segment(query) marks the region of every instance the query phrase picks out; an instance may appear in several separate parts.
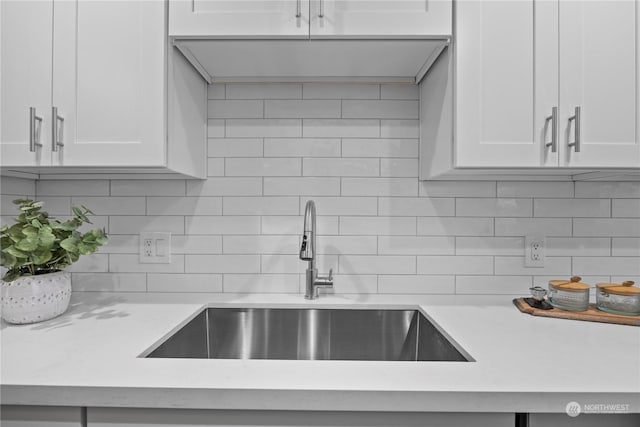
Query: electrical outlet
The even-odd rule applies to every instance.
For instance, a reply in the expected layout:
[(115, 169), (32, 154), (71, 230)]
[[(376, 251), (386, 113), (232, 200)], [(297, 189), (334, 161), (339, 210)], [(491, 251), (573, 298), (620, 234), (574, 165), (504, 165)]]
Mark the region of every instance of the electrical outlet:
[(140, 234), (139, 261), (141, 263), (171, 263), (171, 232), (144, 232)]
[(544, 236), (534, 235), (530, 236), (525, 236), (525, 267), (544, 267), (546, 255), (546, 240)]

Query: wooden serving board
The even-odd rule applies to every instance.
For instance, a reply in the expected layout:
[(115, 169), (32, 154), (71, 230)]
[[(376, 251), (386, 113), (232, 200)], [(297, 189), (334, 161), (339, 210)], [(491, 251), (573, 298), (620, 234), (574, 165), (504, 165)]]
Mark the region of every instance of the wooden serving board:
[(580, 312), (569, 311), (556, 308), (548, 310), (544, 310), (532, 307), (525, 302), (524, 298), (517, 298), (513, 300), (514, 304), (521, 312), (536, 316), (585, 321), (617, 324), (635, 326), (640, 326), (640, 316), (630, 316), (618, 315), (605, 312), (596, 309), (595, 304), (591, 304), (588, 310)]

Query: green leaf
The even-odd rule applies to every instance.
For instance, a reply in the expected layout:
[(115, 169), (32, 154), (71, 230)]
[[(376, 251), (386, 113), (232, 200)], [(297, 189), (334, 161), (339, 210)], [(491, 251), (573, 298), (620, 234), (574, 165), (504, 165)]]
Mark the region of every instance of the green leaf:
[(0, 253), (0, 264), (4, 267), (10, 269), (15, 266), (17, 262), (17, 258), (12, 255), (11, 254), (4, 251), (3, 251), (1, 252)]
[(39, 240), (37, 236), (28, 236), (27, 238), (23, 239), (15, 244), (15, 248), (23, 252), (30, 252), (36, 250), (38, 247), (38, 242)]
[(80, 239), (74, 236), (65, 239), (60, 242), (60, 246), (67, 251), (71, 253), (77, 253), (78, 249), (77, 245), (80, 243)]
[(28, 258), (28, 254), (24, 252), (19, 250), (14, 246), (10, 246), (10, 247), (3, 249), (2, 251), (11, 255), (17, 258)]
[(46, 264), (52, 257), (52, 255), (50, 251), (44, 250), (43, 251), (39, 251), (34, 253), (32, 253), (30, 258), (33, 264), (36, 265), (46, 265)]

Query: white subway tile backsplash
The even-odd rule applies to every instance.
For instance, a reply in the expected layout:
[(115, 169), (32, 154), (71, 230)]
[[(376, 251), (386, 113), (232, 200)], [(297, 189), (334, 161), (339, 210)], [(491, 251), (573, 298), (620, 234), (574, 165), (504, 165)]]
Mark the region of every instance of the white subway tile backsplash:
[(347, 216), (370, 215), (374, 216), (377, 215), (377, 197), (320, 197), (306, 198), (302, 197), (300, 201), (300, 212), (303, 214), (307, 200), (314, 199), (316, 206), (317, 215), (334, 215)]
[[(28, 194), (33, 194), (37, 193), (49, 196), (108, 196), (110, 193), (110, 182), (106, 180), (42, 180), (40, 181), (35, 181), (35, 191)], [(111, 195), (125, 195), (119, 194), (111, 193)], [(8, 178), (2, 177), (2, 181)]]
[(494, 267), (493, 264), (493, 257), (489, 256), (455, 256), (451, 255), (446, 256), (432, 255), (428, 256), (417, 256), (417, 274), (441, 274), (448, 275), (483, 274), (493, 274)]
[(446, 236), (492, 236), (494, 233), (493, 218), (475, 218), (453, 217), (423, 217), (417, 219), (417, 235), (423, 235)]
[(457, 294), (484, 294), (529, 295), (529, 289), (532, 285), (532, 280), (531, 276), (520, 276), (516, 275), (500, 276), (482, 276), (473, 275), (469, 276), (460, 276), (456, 277), (455, 289)]
[(417, 180), (412, 178), (342, 178), (342, 195), (347, 196), (417, 196), (418, 190)]
[[(261, 216), (261, 234), (266, 235), (274, 234), (281, 235), (289, 234), (294, 235), (301, 235), (303, 227), (303, 216)], [(324, 216), (318, 215), (316, 221), (317, 221), (318, 239), (323, 235), (338, 235), (338, 216)]]
[(222, 236), (212, 235), (172, 235), (172, 253), (179, 254), (222, 254)]
[(265, 138), (264, 143), (264, 157), (340, 157), (341, 153), (341, 143), (339, 138)]
[(224, 168), (225, 158), (207, 158), (207, 176), (211, 177), (218, 176), (224, 176)]
[(546, 275), (552, 275), (560, 277), (571, 277), (572, 261), (571, 256), (559, 257), (554, 257), (546, 256), (544, 267), (535, 267), (537, 268), (526, 267), (524, 263), (524, 256), (495, 256), (495, 275), (525, 275), (529, 274)]
[(208, 138), (208, 157), (263, 157), (263, 138)]
[(300, 240), (298, 236), (282, 235), (252, 236), (243, 236), (225, 235), (223, 238), (223, 254), (298, 254), (300, 247)]
[(376, 84), (360, 84), (356, 85), (340, 84), (331, 84), (323, 83), (319, 84), (309, 83), (303, 85), (303, 99), (380, 99), (380, 86)]
[(497, 182), (497, 197), (519, 197), (564, 198), (572, 198), (574, 194), (574, 182)]
[(139, 254), (109, 254), (109, 260), (108, 271), (118, 273), (185, 273), (185, 260), (183, 255), (172, 254), (170, 264), (143, 264), (139, 262)]
[(145, 215), (146, 211), (145, 202), (144, 198), (138, 197), (95, 197), (83, 196), (81, 197), (71, 197), (71, 204), (78, 207), (85, 206), (91, 210), (96, 215)]
[(612, 240), (612, 249), (611, 256), (640, 256), (640, 238), (634, 238), (614, 237)]
[(299, 199), (296, 197), (271, 197), (225, 197), (223, 204), (223, 215), (299, 215)]
[(298, 274), (224, 274), (224, 292), (235, 293), (298, 293), (299, 289), (299, 278)]
[(207, 134), (208, 138), (220, 138), (225, 136), (225, 119), (207, 119)]
[(259, 100), (266, 99), (300, 99), (302, 96), (302, 84), (288, 84), (290, 83), (276, 84), (226, 84), (226, 99), (255, 99)]
[[(50, 215), (59, 219), (63, 216), (69, 216), (72, 214), (71, 205), (71, 197), (53, 196), (54, 197), (42, 196), (37, 198), (38, 201), (44, 202), (43, 209), (47, 211)], [(4, 215), (11, 215), (16, 216), (21, 213), (12, 202), (5, 204), (5, 198), (2, 199), (3, 205), (2, 210)], [(97, 213), (94, 209), (94, 205), (87, 205), (93, 212)], [(74, 206), (80, 207), (81, 203), (73, 203)], [(5, 209), (7, 210), (5, 214)]]
[(213, 100), (208, 102), (208, 118), (213, 119), (242, 118), (264, 118), (264, 104), (262, 100)]
[(572, 236), (572, 220), (569, 218), (495, 218), (495, 236), (523, 236), (532, 235), (555, 236)]
[(397, 256), (393, 255), (375, 256), (345, 255), (340, 255), (339, 262), (339, 270), (340, 274), (416, 274), (416, 256)]
[(573, 236), (621, 237), (640, 237), (640, 218), (636, 219), (626, 219), (622, 218), (610, 219), (605, 218), (599, 219), (577, 218), (573, 220)]
[(265, 100), (265, 105), (264, 118), (341, 118), (341, 105), (339, 100)]
[(260, 216), (195, 216), (193, 217), (185, 217), (184, 221), (186, 234), (191, 235), (221, 235), (228, 234), (255, 235), (260, 234)]
[(609, 256), (611, 253), (611, 238), (593, 238), (573, 237), (569, 238), (557, 237), (548, 237), (546, 240), (546, 256)]
[(520, 255), (524, 254), (524, 237), (462, 237), (455, 237), (455, 246), (457, 255)]
[(225, 122), (225, 137), (298, 137), (302, 135), (302, 123), (300, 119), (227, 119)]
[(45, 182), (43, 181), (36, 181), (29, 179), (15, 178), (17, 177), (2, 176), (0, 180), (0, 191), (1, 195), (27, 197), (33, 198), (36, 193), (36, 185), (40, 182)]
[(222, 197), (147, 197), (146, 202), (146, 210), (148, 215), (183, 215), (187, 216), (196, 215), (222, 215)]
[(416, 235), (416, 219), (411, 217), (393, 217), (371, 216), (366, 217), (350, 216), (340, 217), (340, 235), (377, 235), (381, 236), (388, 235)]
[(97, 273), (72, 273), (72, 286), (74, 291), (87, 292), (147, 292), (146, 273)]
[(419, 139), (387, 138), (376, 139), (370, 138), (345, 138), (342, 142), (342, 157), (359, 157), (394, 158), (418, 158), (419, 143)]
[(225, 176), (300, 176), (302, 172), (301, 160), (297, 158), (227, 158), (225, 161)]
[(419, 164), (417, 159), (380, 159), (380, 176), (385, 177), (408, 177), (417, 178), (419, 174)]
[(384, 216), (455, 216), (455, 200), (451, 198), (429, 198), (407, 197), (380, 197), (378, 200), (378, 214)]
[(629, 198), (636, 199), (640, 198), (640, 181), (630, 182), (596, 182), (587, 181), (583, 182), (575, 182), (575, 198)]
[(306, 176), (333, 176), (337, 177), (344, 176), (367, 177), (376, 177), (380, 175), (380, 163), (378, 159), (339, 158), (341, 159), (329, 158), (305, 158), (303, 161), (303, 174)]
[(328, 235), (323, 228), (318, 223), (318, 232), (324, 235), (317, 235), (316, 251), (320, 254), (326, 254), (339, 255), (343, 254), (358, 255), (373, 255), (377, 254), (378, 245), (376, 236), (344, 236)]
[[(110, 244), (73, 266), (75, 290), (113, 292), (258, 292), (303, 293), (306, 264), (298, 256), (305, 204), (309, 198), (316, 201), (318, 269), (323, 276), (332, 267), (335, 273), (334, 293), (527, 295), (529, 286), (577, 274), (587, 283), (640, 278), (640, 182), (464, 181), (418, 181), (419, 134), (419, 90), (416, 85), (392, 84), (216, 84), (208, 86), (207, 180), (156, 179), (32, 180), (1, 177), (2, 223), (12, 222), (11, 199), (28, 196), (44, 200), (49, 211), (62, 220), (69, 217), (70, 205), (84, 203), (98, 214), (82, 230), (104, 226), (110, 234)], [(172, 233), (172, 264), (140, 264), (138, 255), (140, 231), (168, 231)], [(536, 233), (547, 237), (545, 268), (524, 268), (524, 236)]]
[(310, 137), (319, 137), (323, 138), (340, 137), (378, 137), (380, 134), (380, 121), (369, 119), (305, 119), (303, 121), (303, 135), (305, 138)]
[(573, 267), (574, 271), (579, 272), (584, 275), (605, 275), (632, 276), (640, 276), (640, 257), (599, 257), (595, 259), (592, 257), (573, 257)]
[(496, 197), (496, 183), (489, 181), (419, 181), (419, 196), (424, 197), (489, 197), (491, 198)]
[(403, 99), (418, 100), (420, 95), (419, 86), (417, 85), (391, 84), (382, 84), (381, 87), (381, 99)]
[(640, 218), (640, 199), (615, 199), (611, 202), (613, 203), (612, 210), (612, 217)]
[(404, 119), (408, 118), (415, 119), (419, 119), (419, 105), (418, 101), (408, 100), (342, 100), (342, 118), (389, 119)]
[(207, 99), (225, 99), (226, 85), (222, 84), (209, 84), (207, 87)]
[(455, 293), (455, 275), (378, 275), (378, 292), (382, 294), (451, 294)]
[(264, 177), (264, 196), (282, 196), (286, 195), (293, 196), (301, 195), (316, 196), (338, 196), (340, 193), (340, 177), (325, 178), (307, 177), (284, 178), (274, 177)]
[(421, 237), (423, 236), (386, 236), (380, 235), (378, 238), (378, 253), (382, 255), (453, 255), (455, 251), (455, 240), (453, 237), (443, 236)]
[(419, 126), (419, 120), (389, 120), (383, 119), (380, 123), (380, 136), (383, 138), (419, 138), (420, 133)]
[(138, 234), (144, 231), (167, 231), (176, 234), (184, 234), (185, 229), (183, 216), (109, 216), (109, 233), (114, 234)]
[(611, 217), (611, 202), (607, 199), (546, 199), (542, 199), (536, 199), (534, 203), (534, 216), (537, 217), (602, 217)]
[(456, 200), (456, 215), (463, 217), (532, 217), (532, 199), (506, 198), (460, 198)]
[(221, 274), (208, 274), (156, 273), (150, 273), (147, 278), (147, 288), (148, 292), (189, 293), (221, 293), (223, 290)]
[(192, 254), (190, 255), (185, 255), (184, 270), (187, 273), (260, 273), (260, 255), (214, 255)]
[(185, 195), (185, 180), (111, 180), (111, 196), (181, 196)]
[(205, 181), (187, 181), (187, 196), (253, 196), (262, 195), (262, 177), (226, 177), (224, 178), (210, 178)]

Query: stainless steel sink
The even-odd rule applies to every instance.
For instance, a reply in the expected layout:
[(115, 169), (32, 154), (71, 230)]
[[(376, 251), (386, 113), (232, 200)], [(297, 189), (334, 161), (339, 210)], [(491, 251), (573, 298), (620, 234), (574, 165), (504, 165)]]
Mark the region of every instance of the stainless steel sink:
[(297, 360), (365, 360), (388, 361), (468, 361), (473, 359), (432, 322), (418, 310), (376, 309), (302, 309), (280, 308), (207, 308), (158, 345), (144, 353), (142, 357), (159, 358), (264, 359)]

